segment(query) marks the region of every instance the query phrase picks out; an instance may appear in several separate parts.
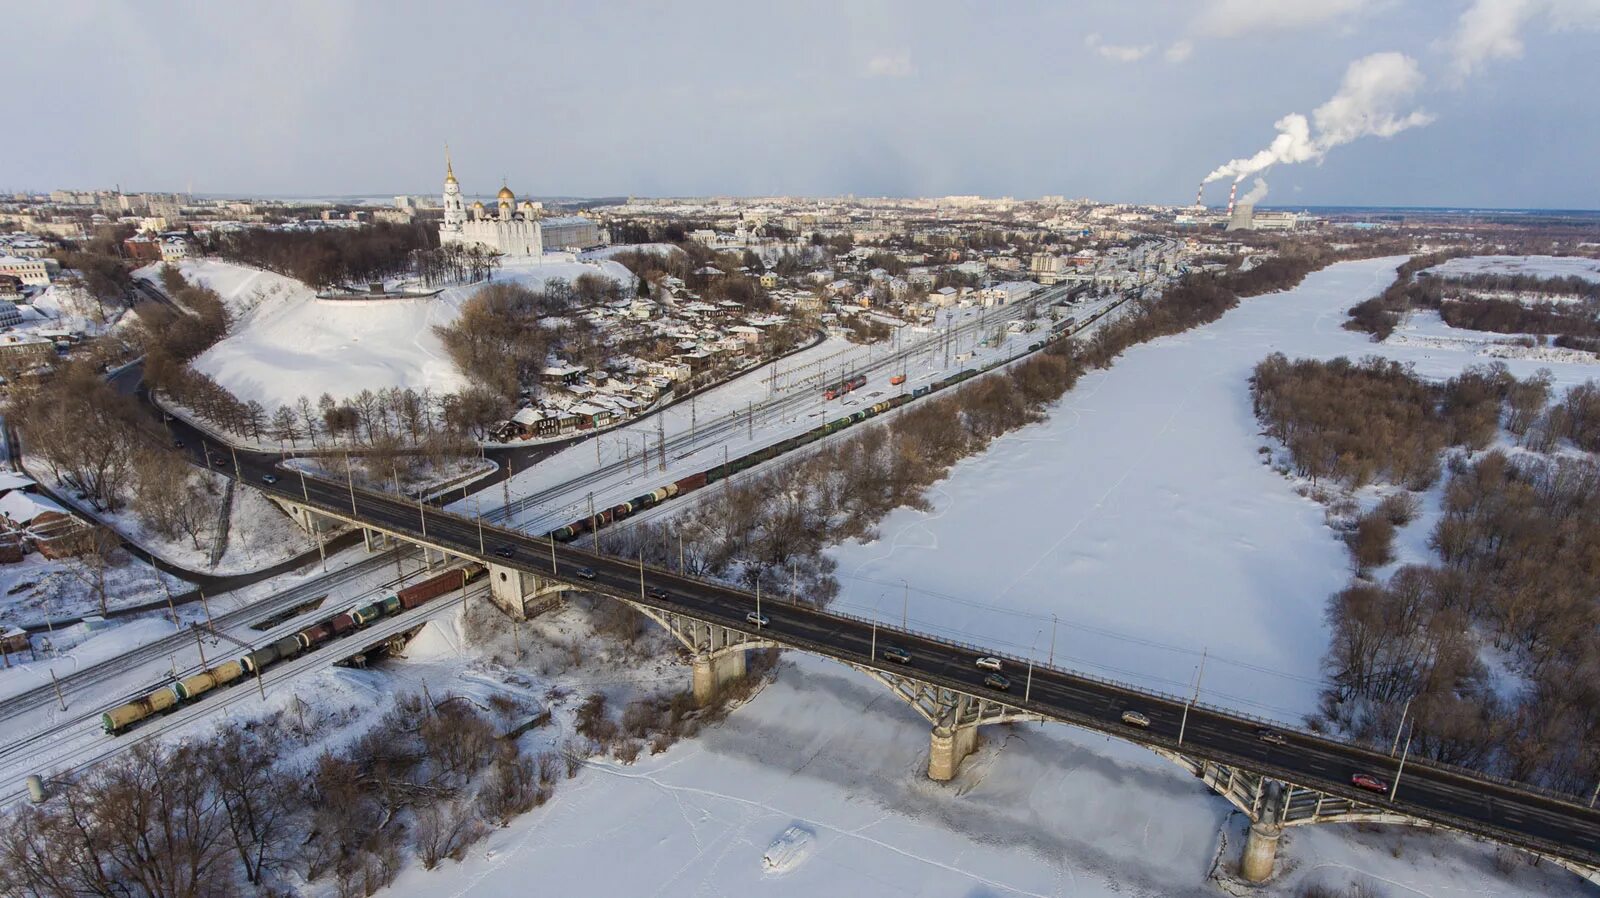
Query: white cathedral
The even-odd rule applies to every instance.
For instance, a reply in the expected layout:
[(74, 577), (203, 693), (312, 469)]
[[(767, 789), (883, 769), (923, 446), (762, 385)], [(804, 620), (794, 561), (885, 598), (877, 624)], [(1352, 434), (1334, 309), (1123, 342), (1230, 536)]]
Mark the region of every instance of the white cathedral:
[(467, 214), (461, 192), (447, 153), (447, 175), (444, 183), (443, 202), (444, 213), (439, 233), (441, 245), (458, 244), (465, 246), (480, 245), (509, 257), (528, 257), (537, 259), (543, 255), (543, 239), (539, 218), (541, 204), (525, 200), (519, 204), (509, 187), (503, 186), (498, 194), (496, 215), (488, 215), (483, 201), (473, 202), (470, 219)]

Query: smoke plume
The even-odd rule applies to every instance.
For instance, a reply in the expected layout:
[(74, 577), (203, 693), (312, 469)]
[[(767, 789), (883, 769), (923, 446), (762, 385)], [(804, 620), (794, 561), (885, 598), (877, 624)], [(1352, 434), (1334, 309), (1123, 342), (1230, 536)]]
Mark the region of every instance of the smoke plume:
[(1283, 116), (1273, 125), (1279, 133), (1267, 147), (1251, 156), (1232, 160), (1206, 175), (1205, 183), (1231, 177), (1236, 182), (1277, 165), (1322, 160), (1330, 150), (1366, 136), (1389, 137), (1408, 129), (1429, 124), (1434, 117), (1421, 110), (1401, 112), (1423, 84), (1424, 78), (1415, 59), (1397, 52), (1371, 54), (1350, 64), (1337, 94), (1313, 111), (1310, 119), (1298, 112)]
[(1243, 205), (1249, 205), (1253, 206), (1258, 204), (1268, 196), (1268, 186), (1265, 180), (1261, 177), (1257, 177), (1250, 191), (1243, 197), (1238, 202)]

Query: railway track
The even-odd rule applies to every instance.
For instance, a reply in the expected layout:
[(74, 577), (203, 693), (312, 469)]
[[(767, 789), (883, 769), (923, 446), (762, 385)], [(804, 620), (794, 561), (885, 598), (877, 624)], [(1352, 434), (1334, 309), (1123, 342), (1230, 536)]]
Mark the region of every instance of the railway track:
[[(949, 343), (1005, 325), (1013, 320), (1023, 318), (1043, 305), (1056, 303), (1075, 295), (1075, 288), (1048, 288), (1023, 301), (988, 311), (972, 320), (854, 368), (848, 374), (880, 374), (898, 369), (919, 355), (941, 351)], [(706, 424), (667, 438), (664, 451), (676, 457), (693, 448), (719, 443), (723, 438), (749, 426), (748, 416), (771, 419), (800, 409), (817, 401), (813, 388), (826, 382), (830, 374), (823, 372), (801, 382), (801, 388), (750, 406), (745, 416), (720, 417)], [(482, 515), (486, 521), (496, 523), (512, 520), (524, 511), (600, 483), (615, 475), (630, 472), (636, 462), (625, 460), (610, 463), (563, 482), (516, 499)]]
[[(213, 620), (213, 627), (223, 630), (248, 625), (273, 616), (329, 593), (340, 586), (395, 563), (393, 552), (403, 551), (402, 562), (421, 553), (410, 547), (403, 550), (390, 550), (335, 572), (295, 586), (257, 602), (219, 614)], [(194, 643), (192, 633), (180, 631), (58, 678), (57, 683), (62, 698), (69, 699), (76, 694), (109, 681), (143, 665), (184, 650)], [(56, 690), (42, 686), (0, 701), (0, 724), (8, 724), (13, 718), (58, 701)], [(9, 749), (9, 744), (0, 745), (0, 754)], [(7, 736), (15, 730), (7, 725)], [(383, 585), (392, 585), (398, 578)]]

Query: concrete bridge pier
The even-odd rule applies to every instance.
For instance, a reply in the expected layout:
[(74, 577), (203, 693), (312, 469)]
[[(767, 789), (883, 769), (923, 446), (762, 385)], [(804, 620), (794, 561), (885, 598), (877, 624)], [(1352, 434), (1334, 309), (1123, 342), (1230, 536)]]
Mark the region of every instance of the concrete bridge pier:
[(325, 516), (310, 508), (296, 503), (286, 501), (273, 496), (268, 496), (269, 500), (280, 506), (303, 531), (313, 536), (320, 536), (338, 529), (342, 524), (336, 519)]
[(1275, 860), (1282, 833), (1282, 826), (1276, 823), (1254, 822), (1250, 827), (1241, 862), (1240, 871), (1242, 878), (1251, 883), (1262, 883), (1268, 881), (1273, 874)]
[(746, 653), (740, 649), (719, 653), (708, 651), (697, 652), (692, 659), (692, 689), (696, 704), (703, 707), (713, 703), (725, 685), (743, 678), (746, 674)]
[(559, 604), (565, 592), (571, 588), (566, 584), (508, 567), (490, 563), (487, 567), (490, 583), (490, 599), (512, 619), (523, 620), (537, 616)]
[(937, 782), (948, 782), (956, 776), (963, 761), (975, 750), (977, 742), (977, 726), (976, 722), (960, 723), (961, 712), (968, 699), (963, 697), (931, 730), (928, 777)]

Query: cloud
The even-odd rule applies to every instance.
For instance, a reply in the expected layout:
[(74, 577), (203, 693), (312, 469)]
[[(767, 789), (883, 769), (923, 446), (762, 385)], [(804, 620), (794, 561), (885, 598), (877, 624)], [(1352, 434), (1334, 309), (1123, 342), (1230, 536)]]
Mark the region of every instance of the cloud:
[(1193, 42), (1184, 38), (1173, 43), (1165, 50), (1163, 55), (1167, 62), (1177, 64), (1187, 61), (1192, 55), (1194, 48)]
[(866, 76), (871, 77), (908, 77), (916, 72), (908, 49), (899, 49), (878, 54), (869, 59), (866, 65)]
[(1425, 80), (1415, 59), (1397, 52), (1375, 53), (1351, 63), (1336, 94), (1313, 111), (1310, 118), (1296, 112), (1282, 117), (1274, 125), (1279, 133), (1267, 147), (1253, 155), (1232, 160), (1212, 171), (1205, 179), (1205, 183), (1230, 177), (1238, 181), (1276, 165), (1322, 160), (1329, 150), (1366, 136), (1389, 137), (1411, 128), (1431, 124), (1433, 116), (1421, 110), (1402, 112)]
[(1360, 14), (1376, 4), (1376, 0), (1211, 0), (1197, 17), (1197, 30), (1204, 34), (1217, 37), (1232, 37), (1259, 32), (1294, 30), (1322, 26), (1336, 20)]
[(1459, 17), (1454, 33), (1445, 41), (1455, 75), (1460, 78), (1470, 75), (1490, 61), (1521, 58), (1524, 50), (1522, 32), (1533, 20), (1542, 19), (1554, 30), (1583, 29), (1600, 29), (1600, 0), (1477, 0)]
[(1091, 33), (1085, 37), (1085, 44), (1096, 51), (1100, 55), (1105, 58), (1120, 62), (1129, 63), (1136, 62), (1151, 53), (1155, 48), (1154, 44), (1135, 46), (1104, 44), (1099, 33)]

